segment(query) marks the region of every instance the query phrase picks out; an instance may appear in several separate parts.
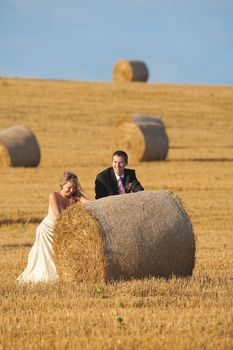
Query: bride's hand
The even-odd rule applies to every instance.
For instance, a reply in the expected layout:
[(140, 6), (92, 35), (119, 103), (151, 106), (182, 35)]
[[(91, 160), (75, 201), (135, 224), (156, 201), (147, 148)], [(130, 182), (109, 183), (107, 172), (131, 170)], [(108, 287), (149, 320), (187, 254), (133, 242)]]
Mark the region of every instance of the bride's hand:
[(84, 203), (91, 201), (86, 198), (87, 197), (82, 196), (80, 198), (80, 202), (83, 203)]

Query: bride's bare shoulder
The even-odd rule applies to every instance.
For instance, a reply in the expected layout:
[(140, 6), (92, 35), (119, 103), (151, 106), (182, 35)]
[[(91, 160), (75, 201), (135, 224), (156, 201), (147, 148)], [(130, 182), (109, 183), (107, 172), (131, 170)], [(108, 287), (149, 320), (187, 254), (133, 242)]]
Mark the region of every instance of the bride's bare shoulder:
[(55, 192), (51, 192), (49, 195), (49, 201), (53, 201), (51, 202), (58, 201), (59, 200), (59, 196), (60, 196), (58, 192), (54, 191)]

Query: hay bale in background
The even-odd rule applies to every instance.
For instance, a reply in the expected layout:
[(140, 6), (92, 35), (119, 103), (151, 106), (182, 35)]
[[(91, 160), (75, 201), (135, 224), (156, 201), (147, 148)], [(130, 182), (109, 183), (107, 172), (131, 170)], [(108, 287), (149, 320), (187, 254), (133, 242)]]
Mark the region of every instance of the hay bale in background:
[(135, 162), (140, 161), (144, 161), (163, 160), (167, 157), (169, 144), (168, 137), (165, 128), (163, 124), (159, 122), (151, 123), (145, 123), (136, 122), (132, 123), (123, 123), (118, 126), (115, 131), (113, 143), (114, 143), (114, 149), (122, 149), (127, 152), (131, 161)]
[(0, 167), (10, 167), (11, 165), (11, 159), (9, 154), (4, 144), (3, 143), (2, 145), (0, 140)]
[(126, 115), (122, 117), (117, 121), (116, 127), (117, 126), (118, 126), (125, 123), (137, 123), (156, 124), (160, 124), (164, 126), (164, 124), (160, 117), (154, 117), (142, 115)]
[(6, 129), (0, 132), (0, 166), (7, 166), (20, 167), (18, 166), (27, 167), (34, 167), (38, 165), (40, 161), (40, 149), (35, 136), (32, 131), (25, 127), (21, 125), (17, 125)]
[(131, 81), (145, 82), (148, 80), (149, 74), (148, 68), (144, 62), (135, 60), (120, 60), (114, 65), (113, 72), (113, 80), (116, 82), (133, 82)]
[(54, 232), (54, 252), (57, 269), (61, 279), (69, 280), (99, 282), (123, 279), (142, 278), (147, 276), (168, 277), (172, 275), (181, 276), (191, 276), (194, 267), (195, 257), (195, 240), (191, 222), (180, 201), (172, 194), (166, 191), (145, 191), (116, 196), (111, 196), (88, 202), (83, 205), (79, 203), (67, 209), (58, 220)]

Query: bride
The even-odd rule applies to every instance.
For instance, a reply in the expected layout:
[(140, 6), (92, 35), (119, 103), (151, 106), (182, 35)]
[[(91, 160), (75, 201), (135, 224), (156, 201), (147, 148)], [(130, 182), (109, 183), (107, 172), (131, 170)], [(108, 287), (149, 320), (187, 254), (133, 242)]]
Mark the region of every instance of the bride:
[(53, 258), (53, 247), (52, 249), (53, 231), (56, 221), (56, 220), (63, 210), (72, 204), (78, 201), (83, 203), (87, 201), (87, 199), (83, 191), (76, 175), (71, 172), (67, 171), (63, 173), (63, 177), (60, 181), (60, 191), (50, 193), (49, 198), (49, 206), (47, 215), (36, 229), (36, 238), (28, 257), (28, 262), (25, 269), (17, 279), (19, 282), (46, 282), (58, 280), (58, 276)]

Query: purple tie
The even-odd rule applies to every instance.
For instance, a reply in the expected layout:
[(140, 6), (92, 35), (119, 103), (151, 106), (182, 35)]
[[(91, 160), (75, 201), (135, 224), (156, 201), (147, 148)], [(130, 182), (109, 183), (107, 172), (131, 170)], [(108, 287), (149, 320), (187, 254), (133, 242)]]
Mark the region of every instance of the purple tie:
[(120, 178), (119, 193), (122, 194), (126, 193), (125, 192), (125, 190), (123, 182), (123, 177), (120, 177)]

